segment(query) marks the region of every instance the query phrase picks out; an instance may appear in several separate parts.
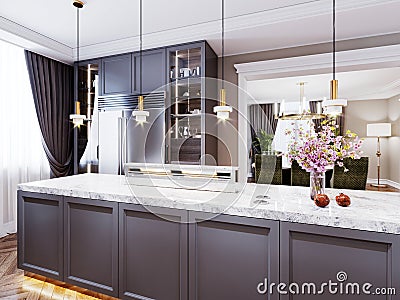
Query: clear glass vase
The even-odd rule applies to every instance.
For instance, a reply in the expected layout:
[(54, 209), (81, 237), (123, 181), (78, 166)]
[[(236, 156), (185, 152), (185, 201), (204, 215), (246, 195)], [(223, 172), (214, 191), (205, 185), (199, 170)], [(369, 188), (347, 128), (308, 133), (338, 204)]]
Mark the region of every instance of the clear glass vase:
[(316, 195), (319, 194), (325, 194), (325, 172), (320, 172), (312, 171), (310, 174), (310, 198), (314, 201)]

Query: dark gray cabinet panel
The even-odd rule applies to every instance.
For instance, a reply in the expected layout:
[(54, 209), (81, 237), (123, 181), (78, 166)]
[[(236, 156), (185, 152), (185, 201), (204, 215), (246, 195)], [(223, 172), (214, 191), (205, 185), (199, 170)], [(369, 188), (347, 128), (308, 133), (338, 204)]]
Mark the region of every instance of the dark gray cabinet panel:
[(132, 54), (124, 54), (105, 58), (102, 59), (101, 68), (101, 84), (100, 95), (121, 94), (132, 94)]
[[(166, 77), (167, 73), (166, 68), (166, 52), (165, 48), (147, 51), (142, 52), (142, 89), (143, 93), (149, 93), (164, 86), (166, 83)], [(140, 93), (140, 82), (141, 78), (140, 73), (140, 53), (136, 52), (133, 56), (133, 67), (134, 73), (133, 77), (134, 81), (133, 89), (135, 93)]]
[[(336, 283), (341, 283), (337, 279), (338, 272), (346, 272), (347, 278), (342, 284), (353, 283), (361, 284), (370, 283), (375, 287), (394, 287), (400, 290), (400, 237), (393, 235), (360, 231), (281, 222), (281, 230), (280, 234), (281, 244), (280, 262), (281, 266), (281, 282), (296, 283), (300, 286), (304, 283), (314, 283), (319, 291), (321, 284), (331, 280)], [(333, 296), (326, 287), (322, 295), (282, 295), (280, 299), (323, 299), (366, 299), (398, 299), (387, 296), (369, 295), (347, 295), (338, 293)]]
[(276, 282), (279, 278), (279, 249), (278, 244), (279, 222), (221, 215), (209, 220), (211, 214), (195, 213), (189, 212), (189, 220), (194, 223), (189, 224), (189, 267), (190, 273), (189, 300), (239, 299), (278, 299), (277, 294), (268, 296), (258, 293), (257, 286), (266, 279)]
[(19, 268), (58, 280), (63, 280), (63, 217), (62, 196), (26, 192), (18, 191), (18, 268)]
[(65, 282), (69, 283), (112, 296), (118, 296), (118, 203), (105, 201), (71, 198), (65, 196), (64, 201), (65, 252), (64, 260), (65, 266)]
[(187, 300), (187, 212), (185, 211), (162, 208), (152, 208), (151, 213), (140, 205), (126, 204), (120, 204), (119, 239), (120, 259), (119, 263), (120, 281), (120, 298), (125, 299)]

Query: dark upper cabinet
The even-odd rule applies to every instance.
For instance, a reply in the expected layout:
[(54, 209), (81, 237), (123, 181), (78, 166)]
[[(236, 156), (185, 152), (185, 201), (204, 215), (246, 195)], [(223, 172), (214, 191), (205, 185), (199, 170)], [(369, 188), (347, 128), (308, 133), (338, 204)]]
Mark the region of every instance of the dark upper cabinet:
[[(331, 281), (338, 284), (343, 283), (346, 289), (346, 283), (358, 283), (361, 287), (365, 283), (371, 283), (374, 288), (369, 289), (372, 293), (376, 287), (383, 288), (393, 287), (400, 291), (400, 240), (398, 236), (387, 234), (335, 228), (320, 226), (281, 222), (280, 241), (280, 248), (281, 282), (297, 283), (300, 287), (305, 283), (312, 283), (317, 286), (317, 290), (321, 291), (321, 284)], [(325, 287), (325, 293), (318, 295), (281, 295), (281, 300), (290, 299), (303, 300), (316, 299), (375, 299), (398, 299), (385, 296), (359, 294), (361, 295), (343, 294), (338, 293), (334, 295), (329, 292), (328, 287)]]
[(58, 280), (63, 281), (63, 224), (62, 220), (63, 210), (62, 196), (26, 192), (18, 191), (18, 268)]
[(140, 52), (135, 52), (133, 55), (133, 67), (132, 67), (134, 71), (133, 76), (133, 92), (139, 94), (140, 92), (140, 82), (142, 77), (142, 92), (145, 93), (149, 93), (164, 86), (166, 83), (166, 51), (163, 47), (163, 49), (159, 49), (146, 51), (143, 51), (142, 56), (142, 76), (140, 74)]
[(64, 281), (68, 283), (90, 289), (91, 290), (116, 297), (118, 296), (118, 203), (105, 201), (64, 197), (64, 243), (65, 247), (64, 254), (64, 268), (65, 270)]
[(100, 95), (107, 96), (105, 95), (120, 94), (132, 94), (132, 54), (128, 53), (130, 54), (125, 54), (108, 57), (101, 59), (101, 82)]
[(143, 299), (166, 300), (187, 300), (187, 211), (152, 207), (150, 211), (140, 205), (128, 204), (120, 204), (119, 213), (119, 272), (120, 276), (119, 285), (121, 299)]
[(212, 214), (189, 212), (189, 296), (190, 300), (239, 299), (253, 300), (260, 299), (279, 299), (278, 294), (266, 295), (259, 293), (257, 287), (267, 279), (271, 282), (278, 282), (279, 278), (279, 221), (274, 221), (222, 215), (212, 218)]
[[(203, 41), (166, 47), (168, 83), (166, 103), (166, 163), (184, 163), (214, 165), (218, 163), (217, 134), (217, 127), (218, 121), (212, 108), (218, 104), (218, 98), (217, 69), (218, 65), (217, 56), (207, 42)], [(186, 131), (181, 129), (186, 127)]]

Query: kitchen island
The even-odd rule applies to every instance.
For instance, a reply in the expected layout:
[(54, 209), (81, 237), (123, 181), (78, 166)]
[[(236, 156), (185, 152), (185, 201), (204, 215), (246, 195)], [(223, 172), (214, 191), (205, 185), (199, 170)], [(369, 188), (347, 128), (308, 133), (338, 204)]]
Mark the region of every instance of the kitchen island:
[[(18, 266), (22, 269), (119, 298), (128, 299), (293, 299), (289, 294), (264, 294), (256, 288), (267, 279), (269, 283), (313, 282), (318, 285), (336, 278), (338, 272), (345, 272), (350, 282), (370, 283), (375, 287), (400, 289), (400, 194), (363, 191), (343, 191), (352, 198), (352, 205), (346, 208), (340, 207), (333, 200), (327, 208), (319, 208), (309, 199), (309, 188), (248, 184), (239, 188), (239, 193), (227, 193), (129, 185), (125, 176), (86, 174), (19, 185), (18, 198)], [(365, 299), (365, 295), (337, 295), (324, 294), (323, 299)], [(397, 299), (393, 296), (369, 295), (367, 299)], [(295, 299), (317, 299), (318, 295), (295, 295)], [(327, 193), (332, 200), (339, 191), (327, 189)]]

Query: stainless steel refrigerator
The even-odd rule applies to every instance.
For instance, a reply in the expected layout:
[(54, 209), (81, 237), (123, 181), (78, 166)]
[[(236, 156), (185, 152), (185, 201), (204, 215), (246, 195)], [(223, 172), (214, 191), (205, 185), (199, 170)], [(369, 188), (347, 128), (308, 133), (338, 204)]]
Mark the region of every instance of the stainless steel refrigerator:
[(123, 174), (123, 165), (128, 162), (139, 163), (147, 162), (148, 163), (164, 163), (164, 153), (163, 149), (165, 134), (165, 110), (161, 108), (148, 109), (150, 115), (145, 123), (138, 123), (132, 115), (132, 110), (108, 110), (99, 112), (99, 173), (108, 174)]

